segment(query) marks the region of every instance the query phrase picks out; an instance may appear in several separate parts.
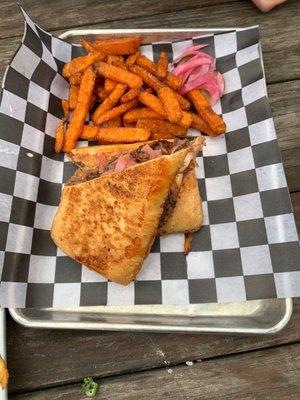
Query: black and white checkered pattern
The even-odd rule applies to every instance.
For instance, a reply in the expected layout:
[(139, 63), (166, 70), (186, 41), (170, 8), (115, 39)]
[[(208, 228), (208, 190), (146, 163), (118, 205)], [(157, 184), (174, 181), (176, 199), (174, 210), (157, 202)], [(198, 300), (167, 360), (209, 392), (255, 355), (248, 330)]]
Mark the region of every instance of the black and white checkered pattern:
[[(197, 160), (199, 165), (196, 171), (202, 196), (205, 219), (203, 228), (194, 235), (192, 252), (186, 257), (182, 254), (184, 235), (178, 234), (157, 238), (151, 252), (135, 282), (125, 287), (110, 282), (64, 255), (51, 240), (49, 230), (59, 203), (62, 185), (74, 171), (74, 166), (66, 161), (63, 154), (54, 154), (54, 134), (62, 114), (60, 99), (67, 97), (68, 84), (60, 74), (63, 64), (83, 52), (81, 48), (56, 38), (39, 28), (25, 15), (25, 33), (20, 47), (7, 69), (3, 85), (0, 120), (0, 260), (1, 288), (0, 301), (2, 307), (68, 307), (92, 305), (179, 304), (237, 301), (266, 298), (300, 296), (300, 256), (297, 233), (274, 127), (267, 98), (259, 48), (258, 28), (254, 27), (169, 43), (155, 43), (143, 46), (143, 53), (155, 60), (162, 49), (168, 52), (170, 61), (193, 43), (209, 43), (205, 50), (217, 58), (217, 68), (225, 78), (225, 94), (214, 109), (227, 121), (228, 133), (216, 138), (206, 137), (207, 146)], [(196, 131), (191, 130), (191, 135), (198, 135)]]

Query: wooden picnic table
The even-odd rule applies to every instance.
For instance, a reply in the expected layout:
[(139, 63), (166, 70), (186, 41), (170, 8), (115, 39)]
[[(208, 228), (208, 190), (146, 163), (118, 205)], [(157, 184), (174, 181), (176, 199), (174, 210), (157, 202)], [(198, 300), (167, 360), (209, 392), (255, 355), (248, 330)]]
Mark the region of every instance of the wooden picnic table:
[[(84, 377), (91, 376), (100, 381), (99, 399), (268, 399), (300, 399), (299, 377), (300, 363), (300, 301), (295, 299), (293, 316), (287, 328), (275, 335), (249, 337), (205, 335), (159, 334), (82, 331), (62, 331), (26, 329), (18, 325), (8, 316), (7, 336), (8, 342), (8, 360), (11, 377), (10, 384), (10, 398), (16, 400), (84, 399), (80, 389), (80, 383)], [(177, 0), (159, 1), (141, 0), (137, 2), (130, 0), (97, 1), (75, 0), (23, 0), (22, 4), (33, 19), (44, 29), (57, 34), (72, 28), (184, 28), (249, 26), (259, 24), (269, 96), (298, 227), (300, 226), (300, 121), (299, 117), (300, 83), (299, 23), (300, 5), (299, 0), (290, 0), (268, 14), (262, 14), (248, 0)], [(1, 75), (19, 45), (23, 32), (23, 21), (15, 0), (2, 0), (0, 4), (0, 33)], [(185, 363), (188, 359), (195, 362), (190, 368)]]

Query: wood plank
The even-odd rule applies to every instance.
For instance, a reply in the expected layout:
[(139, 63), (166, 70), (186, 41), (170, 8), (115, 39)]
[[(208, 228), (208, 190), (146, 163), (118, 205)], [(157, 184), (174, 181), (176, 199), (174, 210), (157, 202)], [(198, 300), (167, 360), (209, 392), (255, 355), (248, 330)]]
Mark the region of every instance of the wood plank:
[[(161, 8), (152, 11), (153, 15), (144, 16), (147, 12), (140, 13), (140, 8), (149, 11), (146, 0), (139, 4), (138, 11), (130, 9), (127, 14), (122, 14), (129, 0), (122, 2), (122, 8), (119, 1), (110, 3), (109, 9), (116, 4), (116, 9), (120, 8), (120, 14), (119, 19), (128, 18), (111, 22), (106, 13), (102, 14), (100, 8), (96, 14), (102, 18), (99, 23), (94, 24), (94, 17), (89, 18), (89, 13), (95, 15), (95, 9), (87, 7), (83, 1), (77, 1), (77, 7), (70, 6), (69, 2), (51, 1), (51, 18), (44, 12), (44, 8), (41, 4), (30, 0), (28, 9), (33, 10), (32, 17), (43, 27), (54, 31), (56, 35), (71, 27), (77, 26), (74, 22), (80, 20), (84, 28), (156, 28), (184, 28), (217, 27), (248, 26), (260, 24), (261, 36), (267, 80), (268, 83), (292, 80), (300, 78), (300, 56), (298, 51), (299, 43), (299, 34), (295, 34), (300, 10), (300, 3), (296, 0), (291, 0), (283, 6), (276, 9), (267, 15), (260, 13), (251, 3), (240, 0), (220, 7), (218, 0), (211, 2), (211, 6), (203, 6), (207, 3), (201, 3), (198, 8), (189, 9), (185, 7), (186, 2), (176, 2), (175, 8)], [(7, 39), (0, 39), (0, 45), (2, 62), (0, 66), (0, 76), (2, 76), (5, 67), (8, 63), (20, 42), (20, 37), (12, 37)], [(14, 35), (23, 33), (23, 24), (11, 10), (8, 20), (13, 28)], [(0, 6), (3, 17), (0, 21), (0, 37), (7, 24), (7, 13), (4, 4), (11, 1), (5, 0)], [(69, 8), (68, 12), (58, 12), (55, 7), (65, 7)], [(175, 1), (170, 2), (153, 2), (157, 8), (159, 3), (172, 5)], [(154, 14), (168, 9), (174, 11), (163, 14)], [(72, 17), (72, 26), (67, 23), (70, 14)], [(180, 3), (184, 9), (177, 13), (176, 8), (179, 10)], [(189, 6), (199, 2), (188, 1)], [(73, 12), (79, 13), (80, 17), (73, 16)], [(51, 25), (44, 24), (44, 18)], [(55, 31), (55, 26), (63, 28)], [(84, 4), (85, 12), (82, 11), (82, 4)], [(283, 21), (289, 21), (288, 25)], [(96, 3), (98, 8), (100, 3)], [(7, 36), (9, 31), (5, 31)], [(91, 20), (93, 24), (89, 24)]]
[(267, 89), (275, 124), (284, 165), (288, 184), (291, 192), (300, 191), (300, 136), (298, 133), (300, 129), (300, 80), (268, 85)]
[[(31, 18), (39, 24), (44, 30), (54, 30), (104, 22), (118, 21), (128, 19), (171, 12), (178, 12), (182, 10), (188, 10), (192, 8), (198, 8), (209, 5), (215, 5), (221, 2), (218, 0), (202, 0), (200, 5), (198, 0), (173, 0), (163, 1), (141, 0), (137, 5), (134, 1), (128, 0), (116, 0), (109, 2), (105, 1), (87, 2), (84, 0), (74, 0), (70, 1), (52, 0), (50, 5), (49, 0), (40, 0), (37, 2), (34, 0), (23, 0), (22, 5)], [(2, 0), (0, 6), (0, 37), (5, 38), (20, 35), (23, 31), (22, 25), (23, 19), (17, 3), (11, 0)], [(226, 3), (232, 2), (238, 0), (226, 0)]]
[[(267, 89), (271, 107), (273, 116), (275, 121), (275, 124), (281, 150), (286, 150), (300, 147), (300, 137), (299, 133), (300, 125), (300, 80), (287, 82), (268, 85)], [(293, 161), (293, 165), (299, 165), (298, 164)]]
[[(124, 400), (137, 399), (181, 399), (198, 400), (221, 399), (240, 400), (245, 399), (268, 400), (298, 400), (300, 396), (299, 374), (300, 364), (300, 344), (295, 344), (258, 351), (195, 363), (193, 366), (180, 365), (174, 368), (165, 368), (104, 379), (100, 381), (99, 399), (105, 400), (112, 399)], [(14, 400), (60, 400), (78, 400), (83, 398), (79, 384), (76, 384), (14, 396)]]
[(18, 325), (8, 318), (8, 362), (11, 375), (10, 391), (19, 391), (80, 381), (84, 377), (90, 375), (100, 377), (172, 365), (191, 360), (205, 359), (223, 355), (294, 342), (300, 340), (300, 302), (298, 298), (295, 302), (294, 312), (288, 327), (284, 330), (274, 335), (241, 337), (236, 336), (210, 335), (160, 334), (83, 331), (63, 331), (26, 329)]
[(298, 193), (293, 193), (291, 194), (291, 198), (293, 206), (295, 216), (296, 226), (297, 224), (298, 233), (300, 233), (300, 192), (296, 192)]

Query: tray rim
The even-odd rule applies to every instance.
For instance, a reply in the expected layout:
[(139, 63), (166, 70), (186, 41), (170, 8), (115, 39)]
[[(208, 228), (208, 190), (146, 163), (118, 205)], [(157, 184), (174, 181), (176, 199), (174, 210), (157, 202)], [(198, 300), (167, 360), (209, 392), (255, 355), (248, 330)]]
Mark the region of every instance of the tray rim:
[[(1, 307), (0, 312), (0, 354), (4, 359), (7, 363), (6, 341), (6, 316), (5, 309)], [(0, 387), (0, 400), (7, 400), (8, 398), (8, 392), (7, 388), (5, 389), (1, 389)]]
[(169, 33), (176, 32), (174, 33), (195, 32), (204, 33), (223, 32), (232, 31), (238, 29), (248, 29), (258, 27), (260, 26), (257, 24), (244, 27), (234, 27), (212, 28), (204, 28), (206, 27), (198, 28), (134, 28), (124, 28), (120, 29), (100, 28), (94, 29), (90, 28), (82, 29), (78, 28), (68, 30), (62, 33), (58, 37), (63, 40), (64, 40), (73, 35), (102, 34), (114, 34), (116, 33), (121, 34), (126, 33), (131, 34), (138, 33)]
[[(101, 322), (74, 322), (70, 321), (66, 322), (33, 320), (25, 317), (22, 312), (23, 309), (17, 308), (9, 308), (9, 313), (15, 321), (25, 327), (32, 328), (64, 329), (79, 330), (91, 330), (114, 331), (128, 331), (145, 332), (168, 333), (207, 333), (230, 334), (266, 334), (274, 334), (282, 330), (288, 323), (291, 317), (293, 309), (293, 302), (291, 298), (280, 299), (285, 303), (285, 312), (283, 318), (270, 328), (245, 328), (199, 327), (166, 326), (148, 325), (140, 323), (132, 324), (109, 323)], [(56, 311), (60, 309), (52, 309)]]

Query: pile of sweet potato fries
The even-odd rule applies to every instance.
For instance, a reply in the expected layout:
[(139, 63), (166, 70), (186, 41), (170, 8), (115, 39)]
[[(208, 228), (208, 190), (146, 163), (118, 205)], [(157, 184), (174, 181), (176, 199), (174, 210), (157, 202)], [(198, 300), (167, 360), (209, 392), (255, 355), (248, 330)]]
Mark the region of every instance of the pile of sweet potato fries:
[[(62, 73), (70, 84), (69, 98), (62, 101), (64, 117), (56, 132), (55, 152), (68, 152), (74, 148), (79, 139), (98, 141), (102, 143), (126, 143), (151, 140), (168, 139), (178, 136), (185, 136), (189, 127), (194, 128), (205, 134), (216, 136), (226, 131), (226, 126), (224, 122), (212, 109), (206, 96), (201, 90), (193, 89), (184, 97), (177, 92), (183, 82), (181, 78), (168, 72), (168, 58), (166, 52), (161, 52), (160, 57), (157, 63), (140, 54), (139, 47), (141, 43), (141, 36), (96, 40), (91, 42), (81, 39), (81, 44), (86, 51), (88, 55), (78, 57), (65, 64)], [(91, 124), (86, 119), (90, 115)]]

